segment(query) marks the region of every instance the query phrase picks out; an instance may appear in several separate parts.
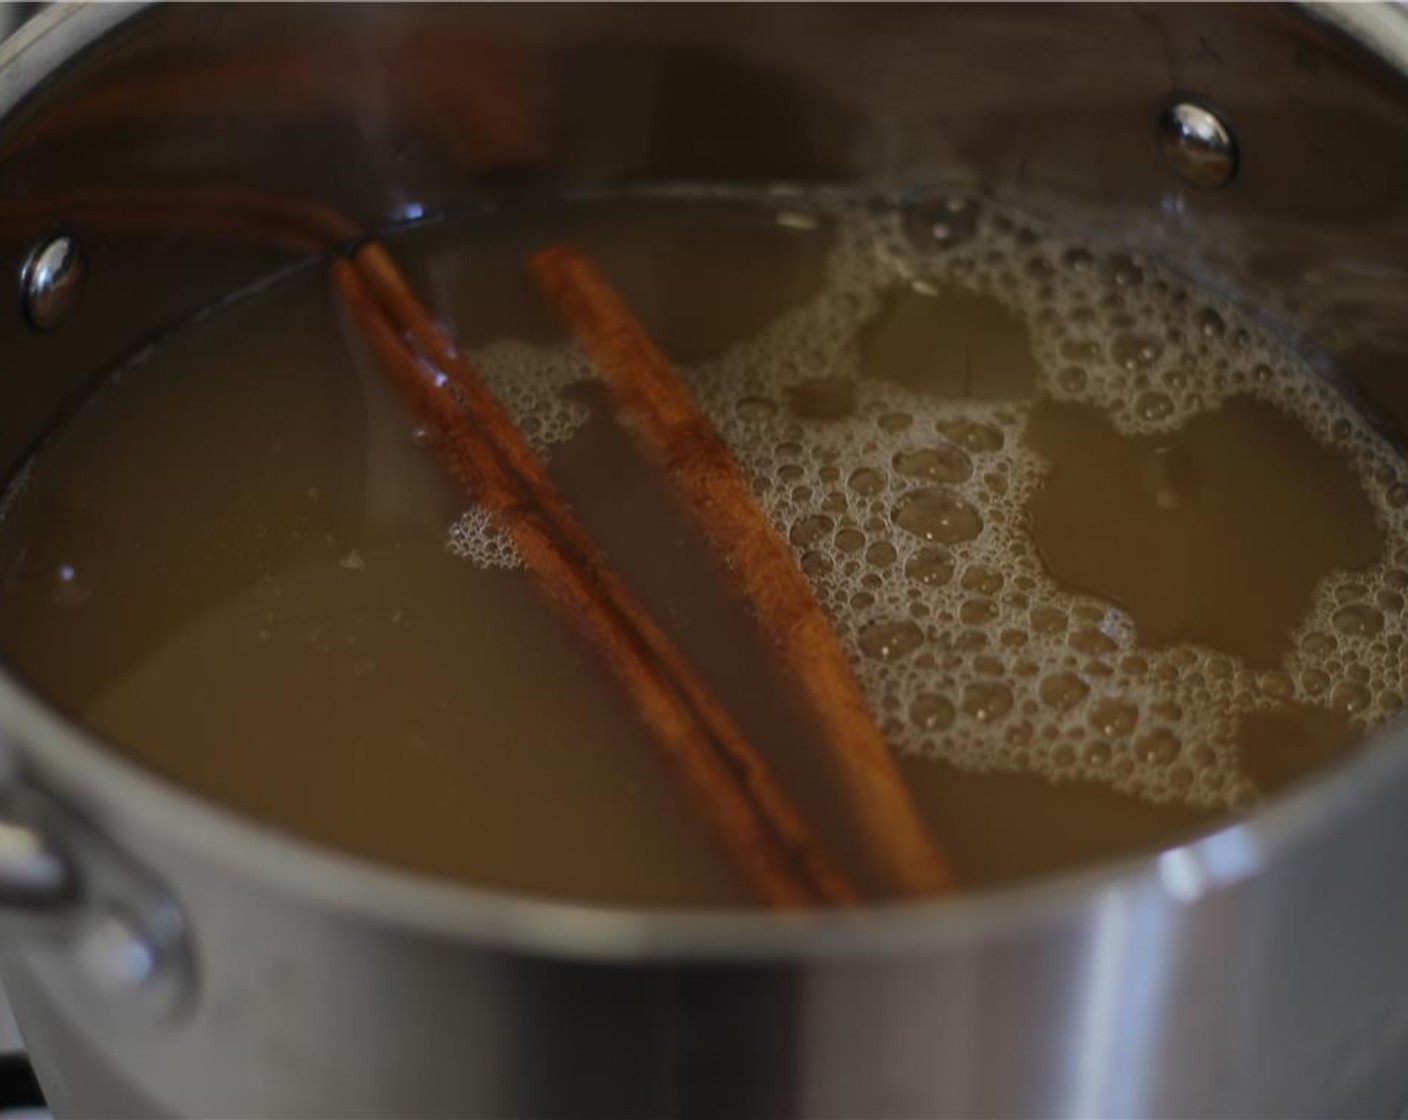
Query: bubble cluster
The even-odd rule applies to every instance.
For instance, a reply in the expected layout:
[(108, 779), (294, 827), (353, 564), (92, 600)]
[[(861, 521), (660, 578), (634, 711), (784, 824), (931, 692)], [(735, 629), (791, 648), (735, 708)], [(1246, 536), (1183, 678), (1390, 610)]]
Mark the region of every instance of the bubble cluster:
[[(585, 356), (574, 348), (559, 346), (536, 346), (513, 340), (500, 340), (470, 353), (469, 359), (537, 454), (545, 456), (553, 446), (565, 442), (584, 424), (589, 414), (586, 405), (569, 390), (593, 375)], [(450, 527), (446, 544), (453, 554), (485, 568), (517, 568), (522, 562), (514, 544), (483, 508), (473, 507), (465, 511)]]
[[(1398, 709), (1408, 683), (1408, 544), (1365, 572), (1333, 573), (1319, 585), (1282, 665), (1269, 671), (1199, 644), (1142, 645), (1132, 618), (1112, 604), (1057, 584), (1043, 566), (1026, 526), (1025, 507), (1050, 468), (1022, 439), (1027, 417), (1041, 398), (1096, 406), (1126, 435), (1169, 432), (1236, 395), (1256, 397), (1292, 416), (1354, 467), (1388, 541), (1408, 541), (1408, 470), (1307, 361), (1226, 300), (1196, 289), (1144, 256), (1080, 241), (983, 200), (941, 196), (890, 206), (833, 196), (787, 196), (787, 212), (824, 215), (835, 236), (822, 292), (713, 362), (682, 370), (746, 471), (765, 511), (789, 542), (846, 647), (881, 726), (896, 749), (976, 770), (1025, 771), (1057, 780), (1091, 779), (1146, 798), (1209, 807), (1244, 804), (1254, 793), (1237, 759), (1237, 724), (1245, 714), (1293, 703), (1336, 708), (1366, 731)], [(929, 393), (863, 375), (867, 335), (897, 290), (933, 297), (950, 289), (994, 299), (1026, 325), (1039, 374), (1030, 394), (1009, 400)], [(494, 386), (512, 394), (514, 415), (539, 418), (536, 438), (550, 443), (582, 418), (547, 399), (586, 370), (572, 349), (505, 348)], [(484, 563), (499, 562), (488, 520), (471, 513), (454, 526), (454, 548)], [(506, 373), (539, 363), (536, 375)]]
[(566, 441), (586, 422), (589, 414), (586, 404), (571, 392), (572, 387), (595, 377), (593, 367), (583, 353), (574, 347), (558, 346), (539, 346), (514, 340), (501, 340), (470, 352), (468, 358), (537, 454), (546, 455), (553, 446)]
[(521, 558), (510, 537), (498, 527), (491, 515), (484, 507), (476, 506), (464, 511), (450, 526), (447, 545), (452, 554), (484, 568), (514, 569), (521, 566)]

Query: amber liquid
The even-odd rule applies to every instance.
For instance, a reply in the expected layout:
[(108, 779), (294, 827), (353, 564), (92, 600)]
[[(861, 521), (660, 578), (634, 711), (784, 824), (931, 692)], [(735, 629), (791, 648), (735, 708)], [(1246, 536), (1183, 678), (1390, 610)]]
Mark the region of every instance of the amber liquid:
[[(1396, 467), (1361, 424), (1276, 404), (1282, 384), (1310, 378), (1291, 358), (1261, 376), (1250, 355), (1276, 342), (1253, 336), (1225, 371), (1233, 312), (1198, 318), (1152, 265), (1049, 245), (1005, 217), (940, 206), (947, 223), (803, 198), (783, 200), (607, 200), (423, 227), (391, 242), (422, 294), (539, 442), (563, 494), (653, 616), (666, 627), (840, 854), (867, 875), (808, 713), (699, 533), (631, 441), (527, 276), (528, 254), (568, 237), (593, 255), (713, 411), (837, 625), (930, 825), (969, 888), (1010, 881), (1181, 838), (1342, 753), (1398, 702), (1395, 528), (1386, 511)], [(9, 666), (50, 700), (162, 777), (268, 824), (360, 856), (470, 883), (565, 899), (669, 905), (748, 905), (748, 889), (722, 859), (614, 681), (517, 568), (486, 566), (483, 546), (448, 547), (468, 499), (448, 481), (346, 321), (320, 268), (193, 324), (111, 378), (41, 449), (11, 493), (0, 529), (0, 647)], [(1062, 300), (1062, 269), (1127, 292), (1132, 268), (1145, 295), (1080, 316), (1095, 343), (1053, 336), (1042, 285)], [(806, 313), (832, 297), (857, 329), (808, 339)], [(853, 259), (868, 261), (859, 296), (833, 293)], [(1152, 321), (1165, 302), (1208, 334)], [(1201, 695), (1222, 720), (1193, 722)], [(1183, 658), (1204, 684), (1174, 681)]]

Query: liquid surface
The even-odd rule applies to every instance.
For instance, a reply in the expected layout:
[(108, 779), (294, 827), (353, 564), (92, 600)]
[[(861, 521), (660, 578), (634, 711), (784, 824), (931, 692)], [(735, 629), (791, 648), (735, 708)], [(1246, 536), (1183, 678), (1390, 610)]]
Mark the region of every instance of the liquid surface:
[[(1398, 709), (1403, 697), (1408, 487), (1401, 463), (1302, 358), (1219, 299), (1137, 260), (964, 198), (889, 207), (812, 194), (604, 200), (420, 228), (392, 244), (415, 283), (521, 424), (591, 533), (846, 860), (861, 861), (808, 714), (702, 539), (617, 424), (588, 359), (562, 333), (527, 276), (530, 252), (569, 238), (596, 259), (692, 385), (824, 603), (920, 805), (967, 886), (1008, 881), (1180, 837), (1331, 760)], [(147, 767), (218, 802), (328, 845), (435, 874), (533, 893), (613, 902), (708, 906), (748, 902), (610, 677), (535, 591), (507, 538), (447, 480), (316, 273), (208, 315), (118, 372), (48, 441), (6, 496), (0, 521), (0, 649), (14, 671)]]

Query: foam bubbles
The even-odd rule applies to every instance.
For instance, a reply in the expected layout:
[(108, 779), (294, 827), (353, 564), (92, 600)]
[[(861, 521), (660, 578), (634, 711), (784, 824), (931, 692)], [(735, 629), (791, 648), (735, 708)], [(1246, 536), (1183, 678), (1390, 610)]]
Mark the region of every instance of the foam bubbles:
[(513, 340), (501, 340), (468, 354), (472, 363), (538, 454), (546, 455), (554, 445), (565, 442), (587, 421), (587, 406), (569, 391), (573, 385), (594, 378), (593, 368), (584, 355), (574, 347), (533, 345)]
[[(1050, 467), (1022, 439), (1027, 416), (1038, 397), (1099, 407), (1125, 435), (1167, 432), (1238, 394), (1259, 398), (1290, 414), (1355, 467), (1389, 541), (1408, 540), (1408, 470), (1302, 356), (1260, 329), (1232, 303), (1194, 288), (1137, 253), (1107, 251), (967, 196), (937, 196), (890, 208), (836, 196), (789, 194), (782, 220), (801, 231), (800, 215), (826, 219), (835, 237), (821, 293), (712, 362), (681, 370), (740, 461), (765, 511), (791, 545), (825, 608), (895, 749), (975, 770), (1006, 770), (1099, 781), (1145, 798), (1208, 807), (1245, 806), (1255, 793), (1239, 766), (1234, 736), (1242, 715), (1291, 703), (1334, 707), (1365, 731), (1397, 711), (1408, 683), (1408, 545), (1367, 572), (1333, 574), (1319, 586), (1283, 664), (1270, 670), (1194, 644), (1142, 647), (1132, 620), (1108, 602), (1059, 586), (1048, 576), (1025, 528), (1025, 506)], [(995, 300), (1026, 327), (1039, 374), (1034, 396), (1014, 401), (941, 396), (862, 376), (865, 338), (897, 291), (934, 296), (951, 289)], [(586, 414), (561, 390), (592, 372), (574, 347), (541, 348), (502, 343), (474, 357), (541, 451), (569, 436)], [(518, 557), (485, 515), (471, 510), (451, 530), (451, 548), (478, 563), (512, 567)]]
[(513, 569), (522, 566), (521, 558), (509, 535), (499, 528), (487, 510), (482, 507), (470, 507), (449, 528), (447, 546), (454, 555), (485, 568)]
[[(893, 291), (959, 289), (997, 299), (1026, 324), (1040, 371), (1039, 395), (1098, 406), (1126, 434), (1166, 432), (1237, 394), (1255, 395), (1292, 414), (1317, 437), (1343, 451), (1359, 471), (1391, 538), (1408, 532), (1400, 515), (1408, 482), (1376, 437), (1299, 356), (1265, 335), (1228, 302), (1193, 291), (1149, 261), (1124, 251), (1108, 255), (971, 199), (953, 198), (895, 210), (831, 203), (839, 239), (824, 294), (699, 374), (703, 402), (756, 482), (761, 502), (779, 525), (804, 524), (817, 514), (815, 461), (837, 462), (847, 480), (843, 505), (826, 509), (835, 532), (809, 542), (805, 565), (849, 650), (875, 710), (908, 713), (889, 733), (898, 750), (941, 757), (964, 768), (1034, 771), (1050, 777), (1095, 779), (1149, 798), (1207, 806), (1244, 804), (1251, 790), (1239, 767), (1234, 739), (1241, 714), (1289, 702), (1332, 703), (1366, 730), (1399, 706), (1398, 639), (1379, 650), (1370, 643), (1398, 630), (1408, 579), (1408, 552), (1396, 576), (1374, 571), (1346, 614), (1327, 580), (1285, 666), (1270, 674), (1196, 645), (1141, 648), (1132, 620), (1109, 604), (1053, 584), (1024, 530), (1024, 506), (1049, 469), (1022, 441), (1029, 401), (945, 400), (861, 377), (861, 339)], [(787, 434), (790, 472), (766, 447), (783, 432), (765, 423), (744, 431), (726, 400), (734, 392), (777, 402), (799, 368), (815, 379), (850, 378), (855, 384), (853, 414)], [(875, 656), (861, 639), (903, 621), (921, 628), (925, 642), (903, 657)], [(845, 557), (874, 549), (889, 560), (885, 579), (864, 594)], [(1302, 648), (1312, 631), (1355, 645), (1353, 657), (1327, 663), (1323, 651)], [(1344, 676), (1356, 665), (1364, 681)]]
[[(560, 346), (537, 346), (512, 340), (501, 340), (471, 353), (468, 357), (538, 455), (547, 455), (552, 447), (568, 440), (588, 420), (587, 406), (570, 392), (572, 386), (594, 376), (585, 356), (575, 348)], [(510, 538), (498, 528), (486, 510), (474, 506), (463, 513), (448, 529), (447, 548), (455, 555), (485, 568), (517, 568), (522, 562)]]

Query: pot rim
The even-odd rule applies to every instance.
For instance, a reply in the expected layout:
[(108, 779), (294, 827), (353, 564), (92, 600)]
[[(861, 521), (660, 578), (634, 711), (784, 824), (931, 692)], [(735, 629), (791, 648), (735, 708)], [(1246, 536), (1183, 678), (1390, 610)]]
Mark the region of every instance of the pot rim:
[[(108, 814), (153, 838), (266, 886), (376, 923), (483, 943), (514, 951), (580, 961), (737, 964), (926, 952), (1060, 922), (1088, 909), (1097, 894), (1119, 905), (1151, 899), (1183, 906), (1255, 875), (1267, 865), (1316, 840), (1362, 807), (1372, 792), (1408, 782), (1408, 719), (1400, 718), (1370, 737), (1355, 753), (1273, 799), (1259, 811), (1161, 851), (1115, 857), (1033, 881), (929, 901), (880, 903), (853, 912), (661, 911), (546, 901), (444, 880), (340, 852), (243, 816), (173, 784), (105, 746), (101, 738), (62, 714), (0, 666), (0, 739), (23, 743), (20, 752), (102, 826)], [(0, 120), (58, 69), (91, 45), (156, 6), (141, 0), (134, 3), (81, 3), (49, 6), (0, 46)], [(1403, 73), (1408, 71), (1408, 14), (1390, 7), (1314, 3), (1300, 6), (1312, 17), (1325, 21)]]

